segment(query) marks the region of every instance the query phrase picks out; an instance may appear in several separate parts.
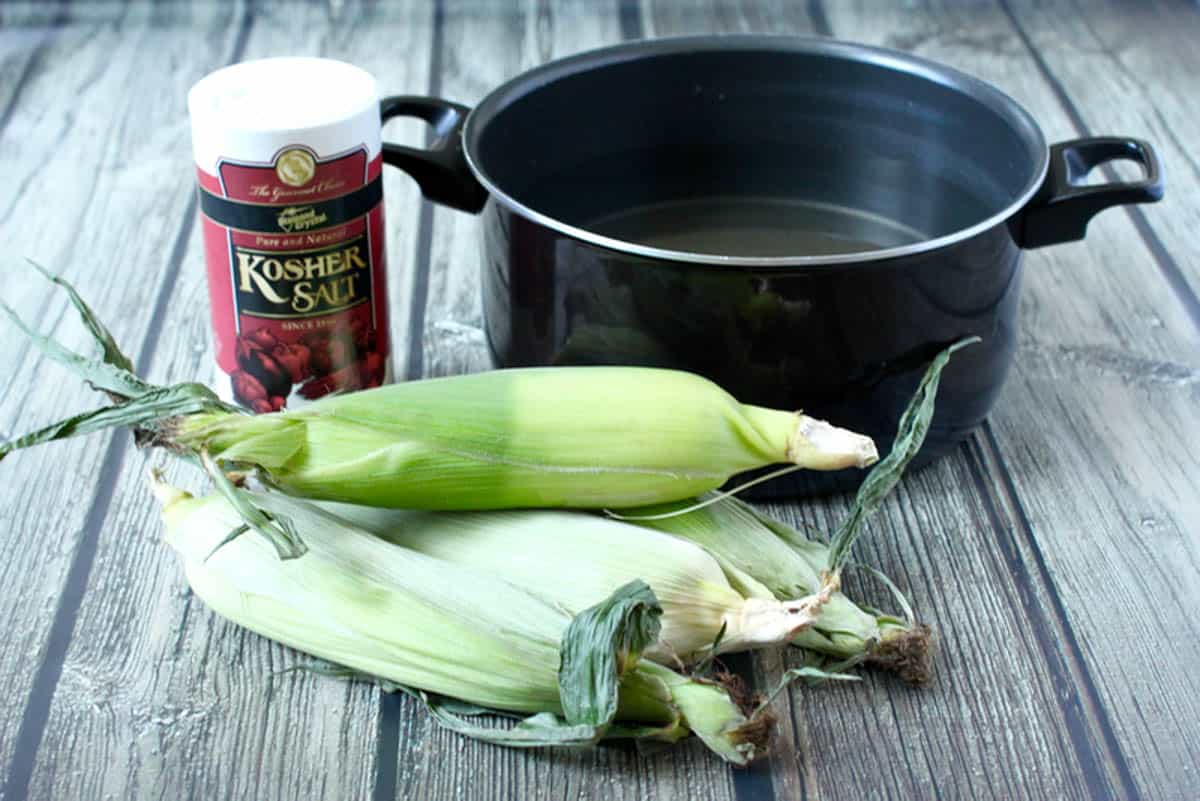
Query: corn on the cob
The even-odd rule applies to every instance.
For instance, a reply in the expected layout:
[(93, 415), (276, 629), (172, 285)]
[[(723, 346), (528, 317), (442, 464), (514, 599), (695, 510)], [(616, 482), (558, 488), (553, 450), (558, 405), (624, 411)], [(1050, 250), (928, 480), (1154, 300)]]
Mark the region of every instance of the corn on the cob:
[(390, 507), (457, 509), (532, 507), (627, 507), (688, 497), (719, 486), (735, 473), (779, 462), (823, 470), (868, 466), (878, 458), (871, 439), (797, 413), (741, 404), (710, 381), (684, 372), (646, 368), (597, 367), (516, 369), (399, 384), (322, 400), (298, 410), (250, 417), (226, 406), (201, 386), (153, 387), (130, 373), (109, 335), (82, 301), (73, 296), (86, 324), (104, 346), (103, 361), (89, 361), (32, 332), (6, 310), (37, 344), (110, 395), (123, 399), (118, 405), (80, 416), (0, 446), (0, 455), (21, 447), (121, 424), (138, 426), (140, 438), (190, 454), (206, 453), (225, 464), (260, 469), (274, 487), (311, 498)]
[(350, 523), (411, 550), (494, 574), (576, 613), (599, 602), (621, 586), (640, 578), (651, 587), (663, 608), (662, 629), (657, 646), (646, 650), (646, 655), (665, 664), (694, 663), (720, 653), (750, 649), (788, 642), (808, 625), (822, 625), (820, 605), (814, 597), (777, 599), (767, 591), (749, 598), (731, 587), (717, 561), (702, 548), (676, 537), (587, 513), (551, 510), (526, 510), (483, 512), (427, 512), (324, 503), (320, 506)]
[[(685, 677), (638, 657), (644, 644), (624, 631), (612, 663), (618, 681), (609, 700), (591, 685), (603, 687), (604, 672), (567, 673), (568, 666), (612, 646), (602, 638), (600, 647), (581, 632), (561, 608), (492, 575), (407, 550), (333, 518), (308, 504), (276, 494), (247, 495), (258, 508), (296, 527), (309, 547), (304, 559), (279, 560), (265, 539), (250, 536), (227, 541), (228, 532), (242, 523), (238, 511), (219, 495), (197, 498), (157, 482), (169, 543), (180, 553), (191, 588), (218, 613), (264, 636), (366, 674), (494, 709), (537, 714), (508, 733), (471, 732), (510, 745), (580, 745), (608, 735), (672, 741), (693, 732), (724, 759), (742, 764), (762, 752), (768, 730), (762, 717), (747, 718), (723, 686)], [(458, 721), (457, 731), (470, 728)]]

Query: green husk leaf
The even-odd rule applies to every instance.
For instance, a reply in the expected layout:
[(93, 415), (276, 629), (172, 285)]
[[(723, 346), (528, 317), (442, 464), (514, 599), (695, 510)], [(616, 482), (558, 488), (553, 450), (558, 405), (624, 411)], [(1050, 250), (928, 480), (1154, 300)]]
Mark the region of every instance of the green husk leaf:
[(65, 366), (94, 388), (124, 402), (76, 415), (4, 443), (0, 443), (0, 460), (10, 452), (50, 441), (88, 434), (114, 427), (139, 426), (153, 431), (162, 419), (205, 411), (242, 412), (238, 408), (222, 402), (210, 388), (198, 383), (185, 383), (164, 387), (145, 382), (132, 372), (132, 362), (117, 346), (111, 334), (69, 282), (31, 262), (42, 275), (65, 290), (85, 326), (103, 352), (103, 359), (89, 359), (71, 350), (55, 340), (35, 332), (6, 304), (0, 301), (0, 310), (48, 357)]
[[(892, 596), (894, 601), (899, 605), (904, 616), (904, 621), (907, 628), (913, 628), (916, 624), (915, 615), (907, 598), (895, 583), (884, 573), (873, 566), (858, 562), (847, 562), (847, 565), (857, 570), (863, 570), (883, 584)], [(885, 616), (879, 610), (871, 609), (872, 613), (879, 617)]]
[(523, 719), (514, 726), (504, 729), (478, 725), (464, 719), (440, 700), (420, 691), (413, 691), (409, 693), (422, 701), (429, 712), (440, 725), (462, 735), (494, 744), (519, 748), (556, 747), (589, 747), (603, 738), (605, 728), (583, 724), (569, 724), (550, 712), (539, 713)]
[(544, 712), (524, 718), (510, 728), (496, 728), (474, 724), (462, 717), (497, 717), (507, 719), (517, 717), (512, 714), (477, 706), (460, 700), (399, 686), (400, 690), (420, 700), (438, 724), (461, 735), (493, 744), (518, 748), (558, 747), (563, 748), (587, 748), (603, 740), (633, 738), (639, 745), (649, 742), (669, 743), (678, 738), (673, 727), (629, 726), (593, 726), (585, 724), (570, 724), (552, 713)]
[(635, 580), (619, 588), (608, 598), (574, 617), (563, 635), (559, 673), (560, 698), (566, 720), (571, 726), (584, 725), (603, 729), (611, 723), (617, 713), (619, 680), (639, 661), (642, 651), (657, 640), (661, 626), (662, 609), (652, 590), (644, 581)]
[(685, 515), (728, 499), (734, 499), (737, 494), (758, 485), (806, 468), (801, 465), (788, 465), (742, 483), (728, 490), (706, 493), (705, 497), (692, 499), (687, 504), (669, 511), (653, 514), (633, 515), (622, 513), (607, 509), (603, 510), (606, 515), (614, 519), (633, 522), (662, 520)]
[[(464, 736), (502, 746), (520, 748), (559, 747), (587, 747), (609, 738), (653, 736), (658, 730), (648, 727), (601, 727), (582, 724), (571, 725), (552, 713), (544, 712), (523, 718), (510, 712), (488, 708), (465, 701), (405, 686), (344, 666), (322, 661), (291, 666), (280, 673), (300, 671), (347, 680), (363, 680), (377, 684), (386, 692), (402, 692), (420, 701), (435, 721), (441, 726)], [(504, 728), (479, 725), (462, 718), (491, 717), (520, 721), (513, 726)]]
[(116, 427), (152, 424), (162, 419), (211, 409), (216, 397), (208, 388), (198, 384), (181, 384), (170, 387), (155, 388), (130, 401), (82, 413), (0, 444), (0, 459), (14, 451), (42, 443), (84, 435)]
[[(431, 693), (426, 693), (433, 699), (437, 700), (439, 707), (446, 713), (467, 717), (492, 716), (520, 720), (522, 715), (502, 710), (493, 709), (452, 697)], [(401, 685), (392, 685), (398, 688)]]
[(131, 360), (122, 352), (109, 331), (102, 323), (72, 285), (60, 276), (49, 271), (31, 259), (26, 261), (44, 277), (62, 288), (67, 292), (71, 302), (78, 312), (82, 322), (102, 349), (104, 362), (132, 374), (134, 373), (134, 366)]
[(141, 380), (127, 368), (107, 361), (89, 359), (67, 348), (51, 338), (41, 335), (28, 326), (7, 303), (0, 302), (0, 308), (19, 329), (48, 357), (67, 367), (95, 388), (123, 398), (137, 397), (158, 387)]
[(209, 552), (207, 559), (222, 547), (251, 528), (272, 544), (282, 560), (297, 558), (308, 551), (289, 519), (279, 515), (269, 516), (253, 503), (250, 495), (234, 485), (205, 449), (200, 455), (202, 465), (220, 494), (226, 499), (244, 521), (246, 526), (236, 527)]
[(941, 374), (954, 352), (969, 345), (982, 341), (977, 337), (971, 337), (956, 342), (939, 353), (927, 369), (900, 420), (890, 453), (871, 470), (857, 492), (850, 514), (835, 533), (830, 544), (827, 571), (831, 574), (838, 574), (848, 559), (850, 548), (861, 532), (863, 520), (875, 512), (900, 479), (908, 464), (921, 448), (934, 413), (936, 395)]
[(793, 682), (800, 679), (808, 680), (813, 682), (836, 681), (862, 681), (859, 676), (840, 672), (836, 670), (831, 671), (812, 666), (805, 666), (787, 670), (775, 688), (761, 701), (752, 714), (752, 718), (764, 712), (774, 700), (780, 694)]
[(205, 560), (206, 561), (214, 555), (223, 547), (233, 541), (238, 537), (250, 530), (250, 526), (245, 523), (234, 528), (215, 546), (211, 550)]

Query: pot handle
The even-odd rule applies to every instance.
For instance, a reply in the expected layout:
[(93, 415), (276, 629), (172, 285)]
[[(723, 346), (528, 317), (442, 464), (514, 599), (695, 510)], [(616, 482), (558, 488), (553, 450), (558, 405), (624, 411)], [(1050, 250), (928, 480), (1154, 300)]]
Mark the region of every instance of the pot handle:
[(394, 96), (381, 99), (380, 110), (382, 123), (392, 118), (408, 116), (422, 119), (432, 127), (435, 137), (427, 150), (384, 142), (382, 146), (383, 161), (406, 172), (416, 181), (425, 197), (438, 203), (475, 214), (481, 211), (487, 199), (487, 192), (474, 177), (465, 158), (461, 134), (469, 109), (463, 105), (434, 98), (411, 96)]
[[(1117, 205), (1157, 202), (1163, 195), (1163, 184), (1158, 158), (1149, 144), (1137, 139), (1117, 137), (1093, 137), (1062, 142), (1051, 146), (1048, 172), (1042, 186), (1021, 215), (1020, 243), (1025, 249), (1083, 239), (1090, 219), (1104, 209)], [(1087, 174), (1097, 166), (1120, 159), (1133, 161), (1142, 166), (1143, 177), (1135, 181), (1090, 185), (1085, 183)]]

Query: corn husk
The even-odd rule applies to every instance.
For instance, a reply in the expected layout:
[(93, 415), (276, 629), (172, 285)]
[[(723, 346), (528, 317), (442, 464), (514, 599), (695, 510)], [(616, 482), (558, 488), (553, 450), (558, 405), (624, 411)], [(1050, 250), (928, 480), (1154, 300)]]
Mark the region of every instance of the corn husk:
[[(828, 544), (809, 540), (799, 532), (735, 499), (725, 498), (716, 503), (674, 517), (636, 522), (652, 531), (669, 534), (704, 548), (722, 567), (731, 586), (748, 598), (795, 598), (813, 595), (822, 586), (830, 552)], [(903, 612), (894, 614), (856, 603), (841, 591), (830, 594), (814, 623), (797, 631), (791, 641), (793, 645), (834, 659), (855, 661), (872, 668), (898, 674), (902, 680), (915, 685), (926, 685), (932, 678), (931, 629), (913, 620), (903, 596), (897, 596)], [(646, 508), (648, 514), (687, 508), (681, 503)]]
[(498, 576), (576, 613), (603, 600), (619, 587), (640, 578), (650, 586), (663, 609), (659, 642), (646, 650), (646, 656), (669, 665), (698, 663), (722, 653), (788, 643), (803, 629), (820, 621), (824, 613), (816, 597), (778, 599), (766, 591), (749, 598), (731, 586), (719, 562), (701, 547), (677, 537), (587, 513), (555, 510), (440, 512), (384, 509), (326, 502), (320, 506), (358, 527), (406, 548)]
[(735, 473), (783, 461), (820, 470), (864, 466), (876, 458), (872, 441), (799, 414), (740, 404), (711, 382), (689, 373), (648, 368), (600, 367), (559, 367), (506, 370), (403, 383), (324, 400), (291, 412), (252, 417), (220, 413), (196, 415), (179, 420), (168, 435), (171, 441), (193, 450), (205, 449), (222, 461), (261, 467), (282, 490), (305, 497), (395, 508), (494, 509), (521, 507), (623, 507), (688, 496), (719, 486)]
[[(922, 446), (932, 420), (940, 377), (954, 352), (978, 340), (966, 339), (947, 347), (930, 362), (898, 424), (896, 435), (888, 455), (871, 470), (856, 494), (849, 513), (827, 544), (814, 541), (736, 499), (712, 494), (693, 501), (669, 503), (627, 512), (624, 519), (652, 530), (668, 533), (704, 548), (722, 566), (730, 585), (748, 597), (796, 598), (840, 585), (840, 574), (856, 538), (862, 533), (866, 519), (882, 504)], [(840, 593), (829, 594), (817, 623), (799, 631), (792, 642), (806, 649), (896, 672), (910, 684), (928, 684), (932, 675), (931, 633), (928, 627), (916, 623), (905, 599), (883, 574), (870, 570), (892, 590), (906, 613), (903, 618), (858, 606)]]
[[(645, 583), (632, 582), (578, 615), (486, 572), (441, 560), (389, 543), (300, 501), (276, 494), (242, 494), (261, 511), (296, 528), (309, 547), (302, 559), (280, 560), (269, 542), (257, 536), (228, 537), (242, 522), (242, 513), (222, 495), (195, 498), (159, 482), (154, 488), (162, 501), (167, 540), (181, 556), (188, 582), (199, 597), (217, 613), (264, 636), (330, 662), (407, 688), (426, 701), (437, 720), (459, 732), (509, 746), (582, 746), (612, 737), (669, 743), (695, 732), (721, 758), (743, 765), (765, 748), (767, 721), (746, 716), (726, 689), (711, 681), (686, 677), (640, 657), (657, 635), (661, 608)], [(511, 729), (498, 730), (476, 726), (453, 712), (468, 707), (533, 715)]]
[(191, 456), (205, 455), (224, 468), (255, 470), (273, 487), (308, 498), (396, 508), (493, 509), (524, 507), (621, 508), (686, 498), (720, 486), (736, 473), (779, 462), (820, 470), (865, 467), (878, 458), (871, 439), (799, 413), (741, 404), (709, 380), (681, 371), (628, 367), (558, 367), (507, 370), (403, 383), (320, 400), (294, 411), (250, 416), (218, 400), (209, 389), (192, 383), (160, 388), (138, 379), (95, 314), (63, 283), (104, 354), (90, 360), (30, 331), (8, 307), (5, 311), (39, 347), (119, 402), (0, 445), (0, 457), (17, 448), (121, 425), (135, 426), (141, 444), (157, 444)]

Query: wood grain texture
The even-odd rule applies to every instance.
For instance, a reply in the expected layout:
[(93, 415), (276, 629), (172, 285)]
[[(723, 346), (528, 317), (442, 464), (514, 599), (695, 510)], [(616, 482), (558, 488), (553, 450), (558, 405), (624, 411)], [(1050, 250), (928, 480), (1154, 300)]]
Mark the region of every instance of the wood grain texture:
[(814, 35), (818, 33), (803, 4), (789, 0), (765, 0), (761, 2), (727, 2), (723, 0), (647, 0), (640, 4), (647, 37), (695, 35), (722, 33), (773, 33), (795, 35)]
[(1194, 234), (1200, 223), (1200, 204), (1195, 197), (1200, 178), (1200, 159), (1196, 152), (1194, 133), (1200, 125), (1200, 94), (1195, 90), (1200, 61), (1195, 42), (1200, 40), (1200, 5), (1182, 0), (1133, 3), (1105, 0), (1041, 3), (1018, 0), (1005, 5), (1017, 28), (1035, 51), (1049, 79), (1062, 91), (1069, 115), (1090, 135), (1125, 135), (1150, 140), (1163, 163), (1167, 187), (1166, 200), (1131, 212), (1140, 235), (1148, 241), (1163, 272), (1176, 286), (1179, 302), (1187, 306), (1195, 324), (1200, 326), (1200, 251)]
[[(0, 241), (4, 241), (3, 296), (31, 323), (78, 349), (88, 344), (64, 299), (19, 260), (27, 255), (63, 272), (108, 315), (114, 332), (135, 358), (144, 353), (143, 343), (154, 322), (147, 318), (163, 283), (170, 280), (172, 242), (192, 195), (188, 167), (169, 158), (173, 147), (187, 147), (182, 102), (188, 79), (153, 52), (150, 8), (142, 7), (106, 23), (66, 27), (45, 42), (0, 136)], [(28, 701), (43, 718), (63, 650), (70, 637), (74, 597), (67, 589), (70, 575), (85, 576), (103, 507), (107, 504), (123, 444), (99, 436), (10, 456), (3, 465), (6, 477), (0, 503), (0, 527), (9, 534), (0, 540), (0, 617), (8, 634), (0, 645), (0, 675), (9, 689), (0, 705), (0, 760), (7, 785), (26, 781), (33, 751), (41, 726), (25, 724)], [(92, 393), (33, 352), (6, 320), (2, 329), (10, 345), (0, 353), (0, 429), (7, 433), (28, 430), (97, 404)], [(231, 52), (235, 35), (217, 19), (199, 17), (189, 35), (176, 37), (174, 47), (197, 63), (215, 67)], [(131, 96), (126, 89), (137, 81), (154, 96)]]
[[(307, 659), (217, 618), (189, 593), (174, 556), (160, 541), (161, 526), (143, 477), (148, 464), (168, 461), (162, 454), (131, 453), (117, 469), (90, 576), (78, 610), (77, 633), (66, 652), (29, 788), (29, 798), (157, 798), (166, 795), (194, 798), (369, 798), (374, 783), (378, 692), (372, 687), (280, 671)], [(318, 54), (353, 60), (379, 75), (384, 91), (420, 91), (427, 83), (429, 17), (421, 3), (381, 11), (347, 3), (337, 16), (327, 7), (262, 4), (250, 20), (235, 12), (231, 31), (244, 30), (243, 44), (211, 55), (216, 64), (199, 57), (200, 41), (185, 20), (166, 20), (153, 43), (124, 40), (125, 46), (143, 45), (149, 62), (175, 61), (178, 84), (161, 89), (170, 104), (170, 125), (184, 129), (159, 156), (177, 174), (181, 192), (192, 193), (191, 155), (183, 102), (187, 86), (225, 60), (285, 54)], [(201, 241), (193, 217), (180, 210), (173, 224), (189, 232), (180, 251), (182, 266), (166, 297), (163, 339), (148, 369), (152, 380), (177, 381), (212, 375), (207, 350), (209, 320)], [(384, 180), (400, 180), (388, 196), (389, 234), (409, 228), (416, 217), (415, 192), (397, 175)], [(396, 294), (404, 294), (405, 236), (390, 236), (389, 257), (401, 272)], [(173, 466), (171, 475), (198, 490), (203, 485), (194, 469)], [(151, 280), (148, 264), (125, 280)], [(389, 55), (397, 47), (412, 57), (398, 64)], [(211, 22), (225, 30), (230, 19)], [(106, 318), (111, 307), (96, 303)]]
[[(486, 2), (262, 4), (248, 30), (238, 8), (113, 3), (0, 5), (0, 240), (14, 259), (29, 255), (68, 274), (156, 380), (207, 378), (207, 301), (199, 239), (190, 222), (191, 172), (184, 96), (191, 81), (233, 56), (246, 30), (244, 56), (324, 52), (374, 71), (387, 93), (434, 93), (472, 103), (504, 79), (549, 58), (630, 36), (738, 30), (820, 33), (907, 49), (994, 81), (1034, 112), (1052, 141), (1091, 132), (1143, 135), (1158, 145), (1168, 168), (1168, 200), (1136, 217), (1114, 209), (1094, 220), (1087, 241), (1029, 254), (1019, 361), (990, 425), (949, 458), (905, 481), (856, 552), (894, 577), (940, 634), (938, 684), (920, 693), (875, 676), (856, 686), (796, 688), (776, 703), (782, 742), (765, 769), (732, 773), (694, 744), (649, 759), (611, 748), (576, 754), (518, 752), (468, 741), (436, 728), (416, 705), (365, 686), (276, 672), (302, 659), (218, 619), (188, 595), (140, 476), (153, 459), (105, 436), (20, 453), (0, 465), (18, 479), (0, 486), (0, 615), (0, 674), (8, 685), (0, 710), (0, 798), (559, 798), (1191, 798), (1200, 761), (1197, 591), (1200, 469), (1186, 445), (1196, 437), (1200, 363), (1195, 311), (1155, 264), (1154, 238), (1195, 288), (1197, 196), (1188, 137), (1195, 128), (1195, 4), (1023, 3), (735, 2), (526, 2), (512, 10)], [(445, 374), (490, 368), (479, 309), (477, 224), (471, 216), (421, 204), (409, 179), (386, 169), (392, 319), (398, 374)], [(0, 437), (51, 421), (96, 399), (19, 343), (0, 353)], [(0, 295), (29, 319), (73, 345), (86, 343), (63, 299), (17, 264), (0, 265)], [(846, 510), (843, 497), (772, 510), (828, 531)], [(755, 659), (764, 688), (794, 662), (794, 654), (771, 653)], [(422, 128), (397, 122), (388, 136), (418, 144)], [(170, 476), (198, 488), (195, 472), (173, 465)], [(66, 7), (69, 24), (49, 28)]]
[[(779, 753), (774, 779), (778, 798), (1055, 798), (1113, 798), (1116, 781), (1082, 710), (1058, 696), (1071, 682), (1068, 667), (1052, 645), (1041, 641), (1052, 625), (1045, 589), (1030, 579), (1000, 514), (980, 483), (981, 468), (964, 450), (907, 479), (880, 513), (855, 551), (859, 561), (882, 569), (907, 593), (919, 619), (933, 626), (936, 638), (936, 679), (931, 687), (914, 691), (885, 676), (866, 674), (863, 685), (796, 687), (776, 709), (795, 745), (795, 754)], [(846, 513), (845, 498), (771, 508), (778, 516), (829, 531)], [(849, 592), (894, 607), (882, 590), (860, 576), (849, 583)], [(781, 665), (762, 658), (764, 686), (772, 686), (781, 668), (799, 666), (796, 653), (788, 653)]]
[[(413, 703), (403, 703), (395, 797), (429, 799), (626, 799), (699, 799), (715, 801), (733, 796), (731, 770), (694, 741), (648, 758), (617, 748), (594, 749), (580, 753), (514, 751), (471, 741), (436, 727)], [(499, 14), (494, 6), (448, 3), (441, 37), (447, 42), (471, 43), (471, 47), (450, 47), (445, 51), (441, 77), (434, 80), (442, 96), (470, 105), (504, 80), (548, 59), (621, 40), (622, 28), (617, 6), (578, 0), (574, 2), (523, 3), (517, 13)], [(492, 365), (483, 334), (478, 278), (479, 260), (476, 220), (470, 215), (439, 208), (433, 212), (423, 350), (426, 376), (485, 370)]]
[[(1030, 580), (1045, 582), (1057, 646), (1069, 670), (1066, 694), (1077, 697), (1095, 743), (1115, 773), (1114, 797), (1187, 798), (1200, 760), (1195, 721), (1200, 718), (1195, 615), (1200, 545), (1195, 529), (1200, 472), (1195, 455), (1178, 444), (1194, 439), (1197, 423), (1198, 333), (1188, 312), (1155, 267), (1154, 260), (1127, 214), (1110, 210), (1092, 222), (1086, 242), (1044, 249), (1028, 254), (1019, 361), (987, 428), (973, 440), (985, 468), (986, 494), (1002, 512)], [(1039, 76), (1034, 57), (1001, 7), (945, 5), (882, 12), (877, 3), (827, 5), (833, 34), (906, 48), (995, 82), (1033, 112), (1051, 141), (1080, 135), (1058, 92)], [(1180, 204), (1196, 206), (1196, 193), (1184, 191)]]

